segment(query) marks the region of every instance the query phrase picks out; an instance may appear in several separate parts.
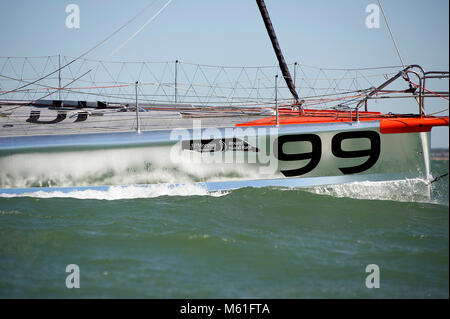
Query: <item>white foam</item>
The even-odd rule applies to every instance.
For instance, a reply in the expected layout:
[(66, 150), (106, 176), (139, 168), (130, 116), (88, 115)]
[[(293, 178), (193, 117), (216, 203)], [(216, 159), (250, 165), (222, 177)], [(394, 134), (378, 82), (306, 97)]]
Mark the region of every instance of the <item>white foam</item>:
[(229, 179), (228, 176), (244, 179), (253, 179), (258, 178), (259, 174), (256, 166), (235, 165), (231, 164), (225, 165), (194, 163), (182, 158), (175, 162), (168, 160), (168, 147), (153, 147), (151, 148), (139, 148), (52, 153), (17, 154), (0, 157), (0, 188), (11, 188), (47, 187), (56, 186), (63, 187), (101, 185), (120, 185), (174, 183), (192, 183), (202, 181), (216, 181), (222, 179)]
[(57, 191), (40, 191), (18, 194), (0, 194), (0, 197), (23, 197), (46, 198), (66, 198), (87, 199), (110, 200), (149, 198), (153, 198), (161, 196), (211, 196), (218, 197), (228, 194), (225, 192), (210, 192), (204, 187), (197, 185), (182, 185), (158, 184), (160, 185), (136, 186), (112, 186), (104, 191), (91, 189), (67, 192)]
[(354, 182), (342, 184), (311, 187), (306, 189), (307, 191), (321, 195), (327, 195), (340, 198), (346, 197), (348, 198), (372, 200), (387, 200), (403, 202), (430, 202), (428, 190), (428, 182), (423, 179), (404, 179), (406, 180), (370, 182), (369, 181), (359, 182)]

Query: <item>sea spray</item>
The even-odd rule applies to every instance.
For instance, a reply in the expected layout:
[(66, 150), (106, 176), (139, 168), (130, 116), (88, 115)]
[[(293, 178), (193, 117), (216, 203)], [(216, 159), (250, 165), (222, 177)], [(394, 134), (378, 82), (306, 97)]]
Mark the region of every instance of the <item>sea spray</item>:
[(202, 186), (190, 184), (180, 185), (160, 184), (140, 186), (138, 185), (122, 186), (113, 186), (109, 187), (104, 190), (89, 189), (83, 190), (76, 190), (65, 192), (57, 190), (53, 191), (41, 191), (43, 190), (26, 192), (19, 195), (13, 194), (1, 194), (0, 197), (10, 198), (15, 197), (53, 198), (66, 198), (87, 199), (110, 200), (149, 198), (153, 198), (161, 196), (222, 196), (228, 193), (220, 191), (214, 192), (208, 192), (208, 190)]
[(16, 154), (8, 156), (0, 157), (0, 188), (14, 188), (47, 187), (53, 186), (58, 187), (108, 185), (151, 184), (166, 183), (188, 183), (208, 181), (227, 180), (235, 178), (248, 179), (255, 179), (259, 176), (257, 168), (250, 166), (238, 166), (231, 164), (222, 165), (194, 163), (180, 159), (176, 164), (167, 160), (167, 154), (163, 148), (153, 147), (152, 149), (144, 148), (136, 148), (71, 152), (45, 153), (34, 153)]
[(387, 200), (403, 202), (424, 202), (429, 201), (428, 194), (428, 181), (421, 179), (404, 179), (406, 180), (370, 182), (355, 182), (336, 185), (331, 185), (319, 186), (307, 188), (307, 190), (313, 193), (323, 195), (327, 195), (340, 198), (345, 197), (357, 199), (380, 200)]

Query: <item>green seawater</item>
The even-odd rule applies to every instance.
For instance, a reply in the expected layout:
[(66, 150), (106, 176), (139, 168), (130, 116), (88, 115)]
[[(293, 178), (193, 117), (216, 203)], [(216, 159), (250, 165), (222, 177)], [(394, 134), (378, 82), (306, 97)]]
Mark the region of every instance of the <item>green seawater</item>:
[[(433, 184), (431, 200), (425, 199), (407, 185), (396, 189), (383, 184), (377, 186), (364, 184), (332, 189), (323, 188), (311, 189), (246, 188), (224, 193), (175, 196), (162, 195), (143, 198), (107, 200), (99, 199), (25, 197), (0, 198), (0, 298), (316, 298), (449, 298), (449, 181), (446, 177)], [(80, 288), (66, 289), (67, 264), (77, 264), (80, 270)], [(366, 267), (374, 263), (380, 268), (380, 288), (366, 288)], [(433, 176), (448, 172), (449, 161), (432, 161)]]

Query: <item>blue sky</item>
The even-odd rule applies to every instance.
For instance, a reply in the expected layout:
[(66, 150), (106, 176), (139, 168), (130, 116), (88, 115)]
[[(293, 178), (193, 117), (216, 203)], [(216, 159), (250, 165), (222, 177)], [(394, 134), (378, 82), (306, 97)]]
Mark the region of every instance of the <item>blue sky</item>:
[[(277, 65), (276, 60), (256, 4), (254, 0), (173, 0), (166, 10), (151, 23), (111, 59), (123, 61), (170, 61), (178, 59), (187, 62), (217, 65)], [(368, 4), (377, 2), (373, 0), (324, 0), (310, 1), (288, 0), (265, 0), (288, 64), (294, 62), (323, 67), (358, 67), (392, 65), (400, 64), (382, 17), (379, 29), (368, 29), (365, 25), (366, 14), (365, 9)], [(59, 54), (77, 56), (100, 41), (146, 6), (152, 0), (74, 0), (70, 1), (52, 0), (16, 0), (0, 2), (0, 30), (2, 41), (0, 56), (41, 56)], [(449, 70), (449, 0), (420, 1), (416, 0), (383, 0), (382, 2), (401, 52), (406, 64), (420, 64), (427, 70)], [(131, 35), (164, 4), (166, 0), (158, 0), (149, 10), (105, 44), (89, 54), (88, 58), (105, 59), (109, 53)], [(64, 9), (70, 2), (80, 6), (80, 29), (68, 29), (65, 25), (67, 14)], [(433, 146), (448, 146), (448, 128), (434, 130)]]

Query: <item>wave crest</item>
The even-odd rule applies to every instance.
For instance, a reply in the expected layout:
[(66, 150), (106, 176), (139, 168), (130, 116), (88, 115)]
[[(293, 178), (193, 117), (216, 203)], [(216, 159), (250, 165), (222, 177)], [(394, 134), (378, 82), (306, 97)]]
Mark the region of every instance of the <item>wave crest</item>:
[(109, 200), (131, 199), (148, 198), (153, 198), (163, 196), (214, 196), (216, 197), (226, 195), (228, 192), (217, 191), (219, 192), (210, 192), (204, 187), (197, 185), (190, 184), (182, 185), (156, 184), (141, 186), (134, 185), (126, 186), (111, 186), (104, 190), (89, 189), (83, 190), (76, 190), (65, 192), (56, 190), (54, 191), (43, 191), (41, 190), (33, 192), (17, 194), (0, 194), (0, 197), (23, 197), (46, 198), (65, 198), (86, 199)]

